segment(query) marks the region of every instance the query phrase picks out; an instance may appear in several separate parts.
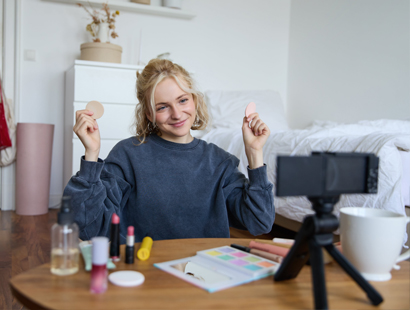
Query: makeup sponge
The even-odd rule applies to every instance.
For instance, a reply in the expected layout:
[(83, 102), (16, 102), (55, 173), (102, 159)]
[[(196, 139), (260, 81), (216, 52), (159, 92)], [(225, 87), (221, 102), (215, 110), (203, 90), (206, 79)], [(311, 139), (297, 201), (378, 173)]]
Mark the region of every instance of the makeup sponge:
[(102, 117), (104, 113), (104, 108), (102, 104), (100, 102), (96, 101), (91, 101), (87, 103), (86, 108), (86, 109), (94, 112), (95, 113), (91, 116), (95, 119), (98, 119)]
[(145, 281), (145, 278), (143, 274), (139, 272), (126, 270), (127, 271), (119, 271), (111, 273), (108, 278), (109, 278), (110, 282), (118, 286), (128, 287), (137, 286), (141, 284)]
[(245, 110), (245, 116), (248, 117), (249, 117), (249, 115), (256, 112), (256, 106), (254, 102), (252, 102), (248, 104)]

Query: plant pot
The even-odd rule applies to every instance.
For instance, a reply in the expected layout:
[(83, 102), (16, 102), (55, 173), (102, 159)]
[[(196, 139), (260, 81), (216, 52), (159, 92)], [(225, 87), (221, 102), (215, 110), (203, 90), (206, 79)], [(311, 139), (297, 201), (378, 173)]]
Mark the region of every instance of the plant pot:
[(80, 59), (83, 60), (97, 61), (102, 62), (121, 63), (122, 47), (111, 43), (89, 42), (91, 43), (85, 43), (81, 44), (81, 55)]

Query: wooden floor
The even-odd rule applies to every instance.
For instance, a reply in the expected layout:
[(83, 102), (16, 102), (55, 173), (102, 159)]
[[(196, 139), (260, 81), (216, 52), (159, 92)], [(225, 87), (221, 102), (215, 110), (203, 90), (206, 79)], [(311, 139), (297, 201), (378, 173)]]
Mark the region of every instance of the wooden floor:
[[(18, 215), (13, 211), (0, 211), (0, 310), (19, 309), (26, 309), (12, 295), (8, 283), (10, 278), (22, 272), (50, 261), (50, 237), (51, 227), (57, 220), (57, 209), (50, 209), (48, 213), (44, 215), (32, 216), (22, 216)], [(255, 237), (250, 234), (246, 231), (231, 229), (231, 238), (250, 238), (271, 239), (274, 237), (289, 238), (293, 238), (295, 233), (275, 225), (271, 233)]]
[(50, 262), (50, 236), (51, 226), (56, 222), (57, 216), (57, 210), (50, 210), (50, 212), (44, 215), (32, 216), (19, 216), (13, 211), (0, 211), (0, 309), (26, 309), (12, 296), (8, 282), (10, 278), (24, 271), (45, 263)]

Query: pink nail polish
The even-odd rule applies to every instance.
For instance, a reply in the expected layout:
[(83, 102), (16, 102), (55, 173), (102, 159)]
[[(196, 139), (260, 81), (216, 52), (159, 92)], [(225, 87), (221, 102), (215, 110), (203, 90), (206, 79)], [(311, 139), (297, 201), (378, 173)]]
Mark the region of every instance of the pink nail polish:
[(92, 263), (91, 278), (90, 289), (91, 293), (99, 294), (105, 292), (107, 288), (108, 270), (107, 271), (108, 251), (108, 238), (104, 237), (93, 237), (92, 240), (93, 247), (92, 248)]

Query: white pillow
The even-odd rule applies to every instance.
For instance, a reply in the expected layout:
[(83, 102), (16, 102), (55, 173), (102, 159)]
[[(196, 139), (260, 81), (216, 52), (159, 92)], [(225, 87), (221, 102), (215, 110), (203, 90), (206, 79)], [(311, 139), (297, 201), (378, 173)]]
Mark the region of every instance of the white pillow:
[(205, 97), (211, 117), (211, 123), (210, 128), (241, 128), (245, 114), (245, 107), (251, 102), (255, 102), (256, 106), (256, 111), (264, 122), (267, 124), (271, 131), (280, 131), (289, 129), (287, 122), (283, 105), (280, 96), (277, 92), (270, 90), (235, 91), (209, 90), (205, 93)]

